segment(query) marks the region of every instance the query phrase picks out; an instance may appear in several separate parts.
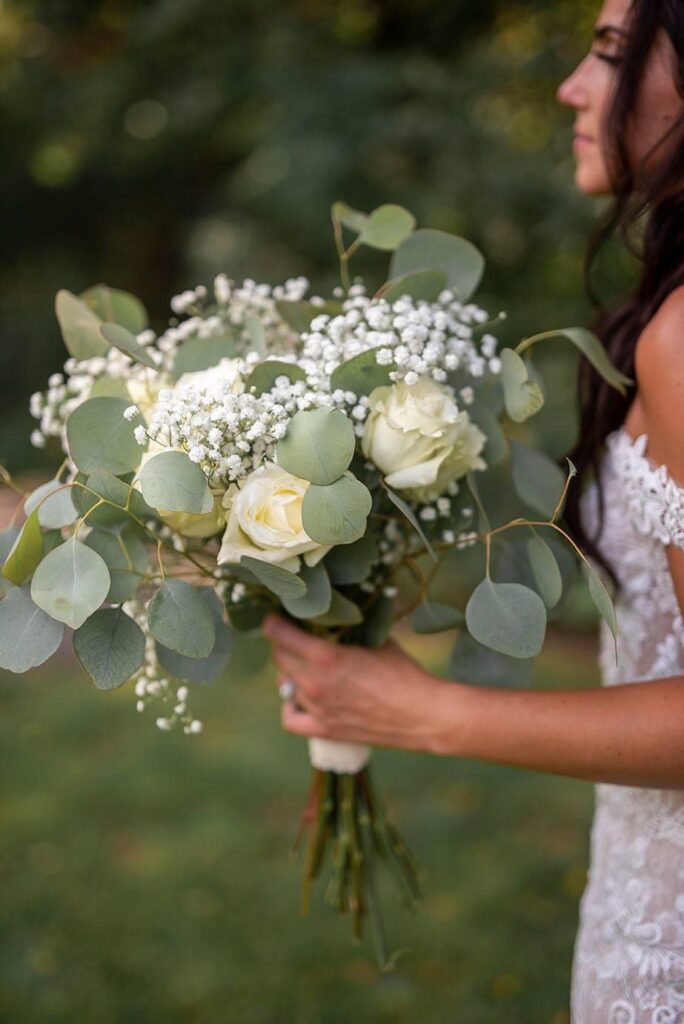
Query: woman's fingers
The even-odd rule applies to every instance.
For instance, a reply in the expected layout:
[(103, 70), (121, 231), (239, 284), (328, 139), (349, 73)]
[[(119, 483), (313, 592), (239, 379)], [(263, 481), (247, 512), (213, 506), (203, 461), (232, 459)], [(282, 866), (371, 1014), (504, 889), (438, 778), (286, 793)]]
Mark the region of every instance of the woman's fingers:
[(281, 719), (283, 728), (292, 733), (311, 737), (322, 736), (324, 732), (324, 727), (311, 711), (298, 709), (293, 701), (284, 703), (282, 708)]
[(314, 637), (276, 615), (270, 615), (264, 620), (263, 629), (264, 633), (280, 648), (297, 655), (304, 661), (317, 661), (324, 660), (329, 656), (332, 645), (329, 641)]

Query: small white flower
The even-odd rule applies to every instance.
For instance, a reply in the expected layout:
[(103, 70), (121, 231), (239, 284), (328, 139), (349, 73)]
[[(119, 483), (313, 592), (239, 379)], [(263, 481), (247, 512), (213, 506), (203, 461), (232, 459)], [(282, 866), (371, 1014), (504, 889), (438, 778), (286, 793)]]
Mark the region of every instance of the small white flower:
[(123, 414), (125, 419), (129, 421), (133, 420), (137, 416), (139, 412), (137, 405), (130, 405), (125, 409)]
[(134, 430), (134, 436), (137, 443), (142, 446), (146, 445), (148, 440), (147, 429), (143, 424), (137, 426)]

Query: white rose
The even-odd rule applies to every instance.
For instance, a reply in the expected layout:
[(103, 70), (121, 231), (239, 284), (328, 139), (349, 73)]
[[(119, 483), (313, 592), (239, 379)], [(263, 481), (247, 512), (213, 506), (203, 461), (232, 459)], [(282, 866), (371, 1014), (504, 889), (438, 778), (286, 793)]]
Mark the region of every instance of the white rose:
[(239, 562), (244, 555), (279, 565), (296, 573), (300, 565), (300, 555), (309, 566), (317, 564), (331, 548), (311, 540), (302, 527), (302, 501), (310, 482), (294, 476), (275, 464), (267, 463), (249, 475), (240, 487), (233, 485), (226, 494), (223, 503), (228, 510), (228, 521), (218, 559), (219, 564)]
[(388, 485), (397, 490), (410, 492), (410, 496), (416, 500), (429, 500), (444, 492), (449, 484), (473, 470), (486, 469), (486, 464), (480, 456), (487, 437), (471, 421), (467, 412), (458, 410), (451, 388), (422, 377), (416, 384), (408, 385), (403, 382), (375, 389), (369, 397), (370, 412), (365, 424), (361, 445), (364, 455), (374, 463), (383, 474)]
[(215, 393), (218, 398), (227, 393), (242, 394), (246, 388), (240, 372), (240, 360), (224, 358), (217, 365), (205, 370), (183, 374), (174, 386), (173, 391), (186, 393), (190, 391)]

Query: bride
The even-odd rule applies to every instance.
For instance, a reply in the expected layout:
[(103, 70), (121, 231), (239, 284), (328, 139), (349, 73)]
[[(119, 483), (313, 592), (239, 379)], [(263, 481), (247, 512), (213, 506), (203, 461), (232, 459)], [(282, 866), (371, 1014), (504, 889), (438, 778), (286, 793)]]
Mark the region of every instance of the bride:
[(574, 962), (572, 999), (574, 1024), (684, 1024), (684, 537), (684, 0), (606, 0), (597, 20), (591, 52), (558, 92), (560, 101), (574, 110), (578, 188), (590, 195), (615, 194), (616, 224), (627, 225), (637, 213), (645, 221), (643, 275), (633, 299), (606, 319), (599, 330), (618, 368), (636, 379), (638, 388), (624, 401), (586, 365), (581, 369), (581, 431), (573, 457), (587, 486), (568, 508), (568, 519), (577, 537), (616, 582), (620, 661), (616, 668), (608, 636), (602, 636), (604, 689), (540, 692), (483, 689), (444, 681), (428, 674), (392, 643), (380, 651), (334, 646), (274, 617), (267, 624), (281, 678), (296, 683), (296, 698), (283, 705), (283, 726), (292, 733), (478, 759), (595, 781), (598, 785), (589, 881), (583, 900)]

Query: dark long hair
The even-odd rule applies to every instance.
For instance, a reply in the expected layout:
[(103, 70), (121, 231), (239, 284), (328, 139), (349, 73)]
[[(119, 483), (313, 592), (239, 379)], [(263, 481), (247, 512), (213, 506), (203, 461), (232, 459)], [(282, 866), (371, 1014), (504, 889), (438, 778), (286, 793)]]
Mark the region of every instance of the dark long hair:
[[(587, 258), (587, 279), (590, 283), (593, 262), (603, 246), (617, 231), (632, 248), (631, 233), (636, 223), (645, 225), (639, 255), (643, 267), (639, 284), (629, 300), (610, 313), (600, 313), (596, 329), (617, 368), (633, 379), (637, 339), (669, 295), (684, 282), (684, 115), (678, 119), (659, 144), (663, 152), (649, 154), (641, 167), (634, 167), (629, 158), (628, 137), (646, 66), (660, 30), (667, 32), (676, 53), (675, 81), (680, 94), (684, 97), (684, 0), (633, 0), (625, 54), (618, 75), (616, 90), (604, 128), (615, 201), (613, 207), (591, 242)], [(581, 546), (614, 576), (613, 567), (607, 565), (596, 548), (603, 520), (603, 497), (598, 479), (598, 465), (606, 437), (624, 423), (635, 393), (633, 388), (624, 396), (608, 386), (586, 361), (582, 361), (579, 377), (580, 426), (578, 440), (570, 456), (578, 469), (578, 477), (570, 491), (566, 514), (568, 525)], [(581, 522), (579, 503), (584, 482), (592, 475), (599, 483), (599, 533), (589, 537)]]

